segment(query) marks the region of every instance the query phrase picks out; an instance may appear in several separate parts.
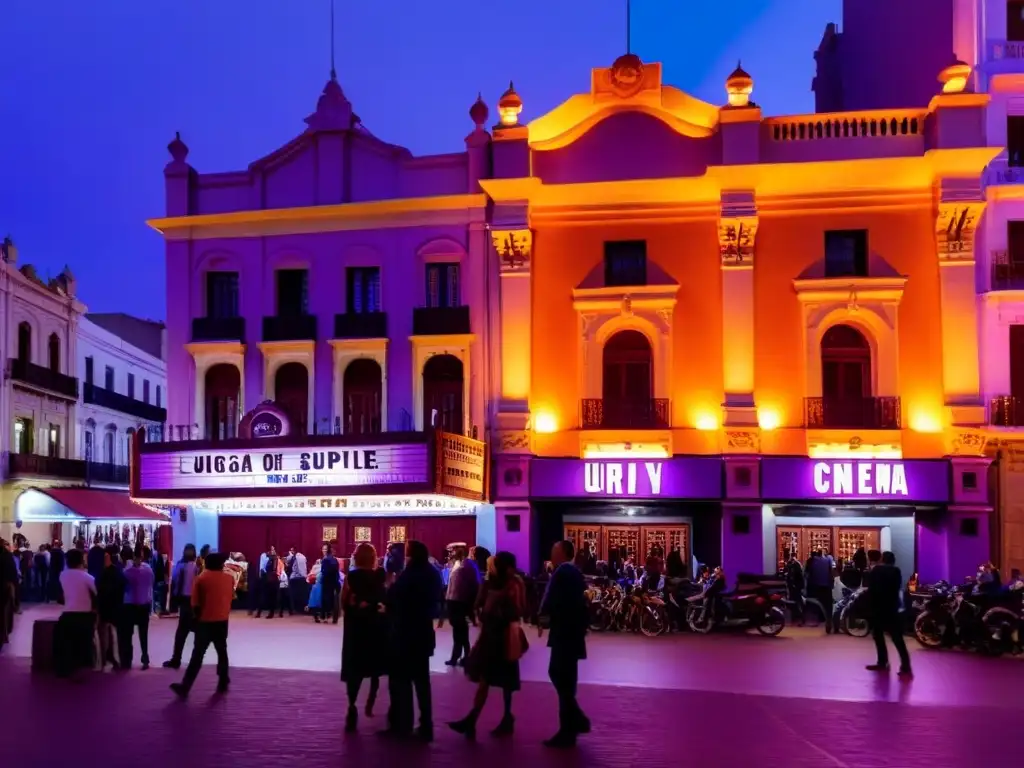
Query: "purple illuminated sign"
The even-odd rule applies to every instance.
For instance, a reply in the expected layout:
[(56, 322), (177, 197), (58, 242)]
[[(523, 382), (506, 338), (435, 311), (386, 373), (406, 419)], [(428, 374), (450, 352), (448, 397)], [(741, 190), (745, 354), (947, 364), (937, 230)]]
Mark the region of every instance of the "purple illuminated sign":
[(689, 498), (694, 499), (719, 499), (722, 494), (722, 464), (720, 459), (700, 457), (678, 457), (665, 459), (607, 460), (551, 459), (538, 458), (531, 461), (530, 476), (531, 495), (538, 498), (653, 499)]
[(945, 461), (872, 459), (850, 460), (846, 459), (782, 458), (764, 457), (761, 461), (761, 496), (767, 500), (831, 500), (945, 503), (949, 500), (949, 465)]

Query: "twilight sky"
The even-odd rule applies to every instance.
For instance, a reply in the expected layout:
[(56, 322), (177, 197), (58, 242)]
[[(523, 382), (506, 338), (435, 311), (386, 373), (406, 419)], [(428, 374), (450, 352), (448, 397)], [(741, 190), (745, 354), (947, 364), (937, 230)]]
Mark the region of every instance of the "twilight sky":
[[(329, 0), (0, 0), (0, 237), (10, 234), (19, 247), (19, 264), (34, 263), (42, 276), (57, 274), (66, 262), (78, 279), (79, 295), (93, 311), (123, 311), (157, 320), (165, 317), (162, 240), (143, 223), (164, 212), (162, 169), (168, 158), (165, 146), (178, 129), (191, 150), (189, 160), (199, 172), (242, 169), (300, 133), (329, 74)], [(416, 154), (459, 151), (472, 126), (466, 112), (480, 90), (492, 108), (511, 78), (524, 101), (523, 119), (531, 120), (589, 86), (590, 68), (609, 65), (625, 48), (625, 0), (435, 0), (337, 0), (337, 67), (340, 83), (366, 126), (382, 139), (409, 147)], [(633, 50), (645, 60), (664, 63), (666, 81), (714, 104), (724, 103), (724, 80), (739, 58), (755, 80), (754, 97), (770, 115), (812, 111), (813, 52), (828, 21), (840, 21), (842, 0), (633, 0)]]

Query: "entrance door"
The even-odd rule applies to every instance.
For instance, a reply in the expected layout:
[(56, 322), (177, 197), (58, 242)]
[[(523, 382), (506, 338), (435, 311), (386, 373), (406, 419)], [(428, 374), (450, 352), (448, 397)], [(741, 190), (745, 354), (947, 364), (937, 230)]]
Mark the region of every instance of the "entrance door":
[(637, 562), (642, 562), (645, 558), (646, 553), (642, 550), (641, 530), (639, 525), (629, 525), (625, 526), (604, 526), (604, 541), (605, 545), (601, 559), (607, 559), (607, 553), (616, 548), (625, 550), (629, 556)]
[(564, 539), (573, 543), (574, 547), (578, 551), (582, 550), (585, 544), (589, 544), (598, 559), (605, 559), (600, 525), (566, 524), (563, 529)]
[(821, 527), (804, 527), (803, 537), (805, 553), (805, 559), (810, 557), (811, 553), (819, 550), (825, 553), (834, 555), (833, 544), (833, 529)]
[(804, 551), (801, 539), (802, 530), (800, 528), (784, 527), (779, 526), (777, 529), (777, 559), (780, 565), (780, 570), (782, 565), (786, 560), (785, 555), (787, 551), (791, 551), (800, 563), (804, 563), (810, 554)]
[(690, 564), (689, 540), (689, 525), (660, 525), (658, 526), (646, 526), (642, 527), (643, 552), (646, 556), (656, 546), (660, 547), (664, 558), (675, 548), (679, 548), (684, 564)]
[(852, 558), (857, 549), (862, 548), (867, 552), (873, 549), (880, 549), (880, 529), (871, 527), (850, 527), (837, 529), (835, 558), (847, 560)]

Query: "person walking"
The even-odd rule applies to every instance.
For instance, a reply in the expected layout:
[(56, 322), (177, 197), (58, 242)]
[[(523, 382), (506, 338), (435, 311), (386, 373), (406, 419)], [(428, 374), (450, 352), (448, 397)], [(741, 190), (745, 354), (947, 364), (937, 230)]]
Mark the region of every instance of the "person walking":
[(423, 742), (434, 739), (429, 661), (435, 650), (435, 622), (439, 617), (442, 588), (440, 573), (429, 563), (429, 553), (426, 545), (418, 541), (410, 541), (407, 546), (408, 562), (396, 577), (387, 594), (386, 609), (389, 616), (389, 644), (390, 656), (388, 665), (390, 703), (387, 734), (404, 737), (413, 733), (413, 690), (419, 707), (420, 721), (416, 734)]
[(19, 577), (15, 558), (10, 549), (9, 543), (4, 539), (0, 538), (0, 650), (7, 643), (13, 630), (14, 619)]
[(50, 550), (48, 563), (49, 571), (50, 598), (55, 602), (62, 603), (63, 596), (60, 576), (65, 569), (66, 556), (61, 541), (55, 540)]
[(292, 546), (286, 559), (285, 568), (285, 575), (287, 579), (289, 615), (293, 615), (297, 612), (301, 613), (306, 605), (308, 596), (307, 575), (307, 561), (305, 555), (298, 551), (296, 547)]
[(467, 677), (478, 685), (470, 714), (461, 720), (449, 723), (450, 729), (471, 739), (475, 738), (477, 720), (486, 703), (490, 687), (500, 688), (503, 693), (503, 717), (491, 735), (498, 737), (512, 735), (514, 728), (512, 705), (513, 695), (521, 686), (519, 660), (529, 647), (520, 622), (526, 610), (525, 585), (516, 570), (516, 557), (510, 552), (498, 552), (493, 559), (493, 571), (484, 584), (477, 603), (482, 630), (466, 661)]
[(806, 569), (806, 577), (808, 597), (818, 602), (823, 610), (826, 630), (826, 634), (831, 634), (833, 630), (833, 607), (834, 567), (832, 561), (823, 554), (821, 550), (815, 550), (809, 560)]
[(867, 590), (869, 617), (877, 654), (877, 663), (867, 666), (868, 671), (889, 672), (889, 662), (885, 634), (889, 635), (900, 658), (899, 678), (910, 680), (913, 676), (909, 653), (905, 643), (899, 615), (902, 583), (902, 573), (895, 563), (895, 555), (891, 552), (880, 553), (877, 549), (867, 553), (870, 567), (865, 576), (864, 582)]
[(212, 644), (217, 654), (218, 693), (226, 693), (230, 685), (228, 652), (227, 645), (229, 619), (234, 593), (234, 578), (224, 571), (226, 556), (220, 553), (209, 553), (205, 559), (204, 570), (194, 581), (190, 600), (196, 627), (196, 636), (192, 654), (182, 681), (171, 684), (170, 689), (182, 699), (187, 698), (200, 670), (208, 648)]
[(167, 567), (165, 556), (159, 552), (155, 552), (149, 560), (149, 564), (153, 574), (153, 595), (154, 603), (153, 608), (159, 617), (167, 614), (167, 595), (168, 591), (167, 576)]
[(36, 584), (38, 591), (40, 602), (45, 604), (50, 602), (49, 573), (50, 552), (48, 546), (44, 544), (39, 546), (39, 548), (33, 559), (33, 566), (36, 577)]
[(120, 654), (116, 658), (114, 651), (118, 646), (118, 638), (120, 623), (124, 620), (123, 611), (125, 601), (126, 581), (120, 568), (118, 551), (116, 545), (109, 545), (104, 552), (104, 567), (96, 581), (97, 591), (98, 633), (101, 672), (108, 663), (116, 670), (121, 666)]
[(197, 575), (197, 557), (195, 545), (190, 543), (185, 545), (181, 559), (173, 568), (171, 582), (171, 597), (172, 611), (178, 612), (178, 625), (175, 633), (172, 657), (162, 665), (166, 668), (179, 669), (181, 665), (185, 642), (189, 634), (195, 630), (191, 597), (194, 583)]
[(96, 582), (87, 571), (84, 553), (74, 550), (68, 554), (67, 562), (68, 568), (60, 573), (60, 592), (63, 602), (63, 609), (54, 632), (53, 645), (55, 671), (58, 677), (70, 677), (78, 668), (93, 666), (97, 594)]
[(792, 605), (791, 610), (793, 619), (798, 625), (803, 626), (804, 622), (804, 595), (805, 577), (803, 569), (794, 551), (787, 549), (784, 553), (784, 560), (783, 573), (786, 585), (788, 597)]
[(332, 545), (326, 542), (322, 548), (321, 569), (320, 573), (321, 581), (320, 607), (319, 612), (315, 617), (316, 622), (326, 621), (329, 613), (331, 615), (332, 623), (337, 624), (339, 620), (339, 607), (338, 594), (340, 587), (340, 563), (334, 555)]
[(564, 540), (553, 545), (551, 560), (555, 567), (542, 600), (540, 614), (550, 618), (550, 629), (548, 643), (550, 649), (549, 676), (559, 698), (559, 730), (553, 737), (544, 742), (545, 746), (556, 748), (570, 748), (575, 746), (578, 735), (589, 733), (592, 725), (577, 702), (578, 672), (579, 661), (586, 658), (586, 633), (589, 622), (588, 609), (585, 595), (586, 583), (582, 574), (573, 563), (575, 551), (572, 541)]
[(255, 617), (259, 619), (264, 606), (268, 611), (268, 619), (272, 619), (276, 610), (281, 618), (283, 615), (283, 608), (280, 604), (281, 581), (283, 570), (283, 566), (274, 546), (271, 546), (268, 551), (266, 564), (262, 574), (263, 582), (262, 588), (264, 600), (264, 604), (256, 613)]
[(119, 641), (121, 668), (126, 670), (131, 668), (134, 654), (133, 641), (136, 628), (138, 629), (142, 670), (148, 670), (150, 663), (148, 644), (148, 636), (150, 617), (154, 600), (154, 590), (155, 576), (149, 564), (152, 554), (148, 546), (136, 551), (123, 572), (126, 585), (124, 612)]
[(474, 563), (468, 560), (466, 547), (456, 547), (452, 562), (446, 594), (448, 618), (452, 628), (453, 647), (450, 659), (445, 663), (449, 666), (464, 665), (470, 652), (469, 631), (469, 621), (480, 586), (480, 579)]
[(363, 680), (370, 679), (369, 695), (365, 707), (366, 716), (371, 717), (380, 686), (380, 679), (386, 672), (387, 629), (385, 615), (385, 572), (377, 566), (377, 552), (371, 544), (363, 543), (358, 545), (353, 557), (356, 567), (345, 580), (340, 597), (344, 616), (341, 680), (346, 683), (348, 706), (345, 728), (349, 732), (356, 730), (358, 719), (357, 699)]

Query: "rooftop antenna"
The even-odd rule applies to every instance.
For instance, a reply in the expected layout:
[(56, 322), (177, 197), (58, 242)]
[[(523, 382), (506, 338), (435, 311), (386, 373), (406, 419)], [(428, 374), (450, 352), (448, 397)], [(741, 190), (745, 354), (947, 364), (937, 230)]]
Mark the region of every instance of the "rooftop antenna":
[(627, 54), (631, 53), (631, 0), (626, 0), (626, 52)]
[(330, 80), (336, 81), (335, 55), (335, 0), (330, 0)]

